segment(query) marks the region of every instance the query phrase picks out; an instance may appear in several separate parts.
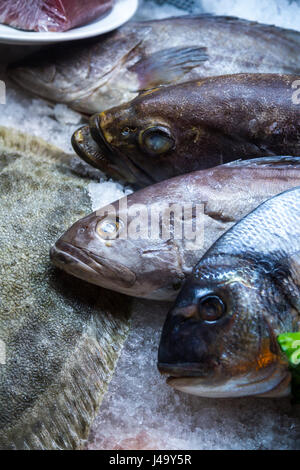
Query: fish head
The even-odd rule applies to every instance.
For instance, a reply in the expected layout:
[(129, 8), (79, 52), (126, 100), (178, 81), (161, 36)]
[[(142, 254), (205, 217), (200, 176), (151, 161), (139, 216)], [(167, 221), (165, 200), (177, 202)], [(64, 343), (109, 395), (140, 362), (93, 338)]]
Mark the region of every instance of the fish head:
[(259, 270), (253, 270), (251, 266), (235, 267), (232, 261), (226, 265), (202, 265), (194, 271), (194, 276), (186, 282), (180, 293), (173, 309), (169, 312), (163, 329), (158, 356), (158, 367), (161, 373), (169, 375), (168, 383), (176, 389), (196, 395), (210, 397), (229, 397), (255, 395), (264, 396), (283, 396), (289, 393), (290, 376), (286, 361), (283, 357), (276, 338), (280, 330), (279, 318), (285, 313), (286, 301), (274, 288), (272, 282)]
[[(198, 152), (201, 139), (206, 138), (207, 134), (204, 128), (195, 127), (193, 123), (193, 110), (190, 114), (187, 109), (191, 101), (187, 102), (184, 97), (185, 87), (179, 87), (175, 94), (173, 86), (158, 88), (146, 91), (128, 103), (94, 115), (90, 120), (90, 130), (91, 136), (98, 145), (102, 153), (114, 163), (123, 173), (127, 181), (133, 184), (143, 186), (164, 180), (177, 175), (182, 174), (183, 168), (188, 172), (199, 169), (199, 164), (193, 156)], [(220, 162), (211, 160), (210, 165)], [(185, 112), (181, 112), (185, 105)], [(75, 152), (79, 153), (75, 146)]]
[(160, 300), (175, 299), (183, 282), (182, 263), (179, 257), (177, 248), (173, 240), (154, 239), (150, 240), (147, 235), (143, 236), (134, 230), (133, 223), (142, 224), (143, 220), (139, 222), (133, 212), (125, 206), (119, 209), (118, 205), (121, 200), (93, 213), (75, 223), (56, 243), (50, 251), (50, 256), (54, 265), (70, 274), (93, 284), (128, 295)]
[(114, 106), (119, 103), (128, 101), (136, 96), (139, 85), (135, 74), (127, 70), (127, 66), (136, 58), (139, 45), (151, 31), (150, 27), (143, 25), (133, 24), (131, 28), (126, 25), (122, 28), (97, 38), (91, 38), (79, 43), (56, 44), (48, 49), (46, 54), (44, 49), (23, 60), (11, 65), (8, 71), (10, 78), (22, 87), (39, 96), (55, 102), (62, 102), (68, 104), (73, 108), (84, 113), (89, 114)]

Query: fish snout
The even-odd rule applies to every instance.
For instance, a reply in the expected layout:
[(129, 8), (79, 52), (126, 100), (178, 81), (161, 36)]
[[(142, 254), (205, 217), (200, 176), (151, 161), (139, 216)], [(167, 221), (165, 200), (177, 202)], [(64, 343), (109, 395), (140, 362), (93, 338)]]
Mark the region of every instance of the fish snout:
[(66, 272), (79, 278), (105, 288), (117, 288), (125, 290), (131, 288), (136, 283), (136, 274), (125, 266), (116, 262), (97, 255), (84, 248), (78, 247), (61, 239), (50, 249), (50, 257), (53, 264)]
[(158, 368), (160, 372), (171, 376), (182, 377), (186, 376), (193, 377), (197, 376), (202, 378), (210, 376), (219, 367), (219, 362), (217, 357), (218, 351), (211, 348), (214, 332), (197, 317), (195, 306), (191, 305), (183, 308), (173, 308), (168, 315), (162, 331), (158, 354)]
[(76, 265), (80, 263), (89, 263), (89, 257), (84, 253), (82, 249), (80, 249), (69, 243), (62, 241), (60, 238), (56, 243), (50, 250), (50, 258), (53, 264), (58, 267), (62, 269), (66, 270), (66, 266), (71, 265)]

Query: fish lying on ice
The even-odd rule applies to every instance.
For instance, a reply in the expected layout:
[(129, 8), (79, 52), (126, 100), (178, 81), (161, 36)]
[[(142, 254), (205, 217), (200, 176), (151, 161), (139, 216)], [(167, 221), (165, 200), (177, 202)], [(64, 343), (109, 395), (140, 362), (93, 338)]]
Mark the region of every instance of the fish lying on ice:
[[(241, 158), (252, 158), (260, 156), (283, 155), (300, 155), (300, 106), (294, 98), (295, 91), (294, 84), (300, 78), (295, 75), (265, 74), (236, 74), (210, 78), (147, 91), (129, 103), (95, 115), (90, 119), (90, 130), (82, 128), (75, 132), (72, 140), (73, 146), (77, 154), (93, 165), (109, 174), (111, 166), (122, 175), (124, 179), (136, 186), (145, 186), (177, 175), (211, 167)], [(98, 145), (97, 152), (90, 150), (92, 138)]]
[(161, 372), (170, 376), (168, 383), (176, 389), (201, 396), (216, 397), (228, 397), (254, 395), (271, 397), (288, 395), (290, 391), (290, 375), (287, 362), (276, 339), (280, 333), (298, 331), (300, 325), (300, 186), (273, 197), (262, 204), (228, 231), (216, 242), (195, 267), (192, 274), (186, 282), (166, 320), (162, 333), (158, 356), (158, 367)]
[[(89, 282), (133, 296), (165, 300), (174, 300), (184, 280), (191, 272), (195, 264), (218, 238), (236, 222), (268, 198), (285, 190), (300, 185), (300, 158), (282, 157), (272, 157), (233, 163), (171, 179), (136, 192), (76, 222), (57, 242), (51, 251), (52, 262), (65, 271)], [(189, 217), (185, 209), (199, 205), (200, 211), (199, 236), (192, 245), (187, 238), (175, 238), (173, 234), (174, 221), (170, 216), (170, 207), (178, 206), (177, 221), (182, 221), (183, 207), (185, 220)], [(152, 231), (156, 224), (151, 226), (151, 233), (143, 234), (137, 238), (131, 229), (135, 223), (145, 225), (149, 222), (150, 212), (154, 222), (159, 215), (165, 220), (165, 226), (171, 225), (171, 232), (157, 238)], [(141, 212), (142, 221), (136, 215), (141, 205), (147, 213)]]
[(65, 103), (77, 110), (90, 114), (124, 103), (134, 98), (140, 90), (148, 89), (156, 86), (211, 76), (244, 72), (285, 73), (300, 74), (300, 32), (293, 31), (236, 18), (201, 15), (192, 17), (187, 16), (155, 21), (129, 23), (112, 33), (83, 42), (76, 42), (69, 45), (56, 45), (23, 62), (10, 69), (10, 77), (22, 87), (37, 95), (56, 102)]

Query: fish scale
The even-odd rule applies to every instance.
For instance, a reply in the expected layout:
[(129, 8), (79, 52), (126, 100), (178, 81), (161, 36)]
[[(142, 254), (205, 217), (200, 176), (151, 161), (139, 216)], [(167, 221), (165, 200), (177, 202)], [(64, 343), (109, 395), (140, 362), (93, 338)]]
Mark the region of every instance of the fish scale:
[[(300, 186), (267, 201), (253, 212), (243, 219), (231, 230), (226, 233), (209, 251), (206, 255), (206, 257), (225, 254), (239, 255), (242, 253), (248, 253), (253, 254), (258, 253), (262, 256), (270, 254), (277, 259), (288, 256), (300, 250)], [(266, 230), (269, 234), (266, 238)]]

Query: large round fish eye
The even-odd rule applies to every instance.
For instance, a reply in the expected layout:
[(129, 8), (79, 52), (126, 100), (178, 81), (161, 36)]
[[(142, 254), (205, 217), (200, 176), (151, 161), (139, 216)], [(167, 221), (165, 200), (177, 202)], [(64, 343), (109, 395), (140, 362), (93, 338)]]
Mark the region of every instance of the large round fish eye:
[(149, 153), (153, 155), (158, 155), (166, 152), (171, 149), (175, 147), (175, 142), (168, 128), (157, 126), (147, 128), (147, 129), (141, 132), (139, 138), (140, 146)]
[(221, 318), (226, 312), (226, 306), (220, 297), (213, 295), (208, 295), (203, 297), (198, 300), (198, 314), (201, 320), (211, 323), (215, 322)]
[(120, 219), (116, 218), (115, 218), (106, 217), (101, 220), (98, 223), (96, 227), (97, 234), (102, 238), (106, 240), (110, 240), (114, 239), (118, 237), (123, 228), (123, 223)]

